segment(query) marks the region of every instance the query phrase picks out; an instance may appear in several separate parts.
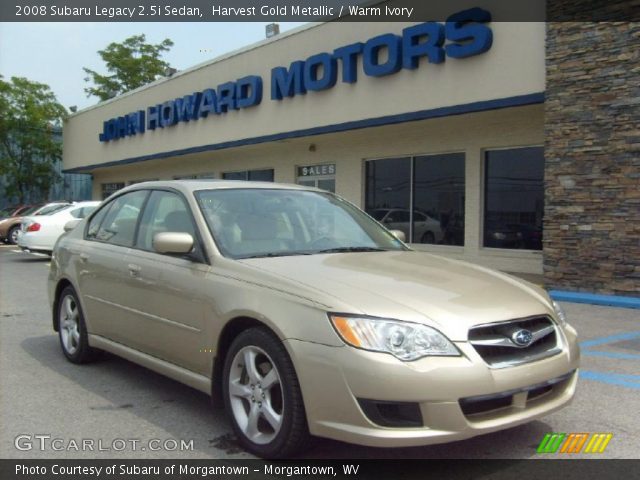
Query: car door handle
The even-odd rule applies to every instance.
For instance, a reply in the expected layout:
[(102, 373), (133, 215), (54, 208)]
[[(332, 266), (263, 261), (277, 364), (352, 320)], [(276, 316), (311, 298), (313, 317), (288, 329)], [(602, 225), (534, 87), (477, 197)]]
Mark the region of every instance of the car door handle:
[(86, 263), (89, 257), (86, 253), (80, 253), (79, 256), (80, 260), (82, 263)]
[(133, 264), (128, 264), (128, 268), (129, 272), (132, 277), (136, 277), (139, 276), (141, 269), (141, 267), (137, 265)]

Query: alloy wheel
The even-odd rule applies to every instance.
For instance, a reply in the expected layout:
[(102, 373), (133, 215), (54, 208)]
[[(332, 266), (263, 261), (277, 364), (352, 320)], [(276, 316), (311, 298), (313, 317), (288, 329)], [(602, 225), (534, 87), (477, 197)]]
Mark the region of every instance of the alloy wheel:
[(233, 360), (228, 379), (228, 392), (232, 413), (237, 424), (244, 435), (251, 441), (257, 444), (266, 444), (274, 440), (283, 425), (284, 407), (281, 377), (273, 361), (265, 351), (254, 345), (242, 347), (237, 353)]
[(79, 310), (75, 298), (71, 295), (66, 295), (60, 303), (60, 310), (59, 314), (60, 324), (60, 332), (63, 346), (67, 353), (72, 355), (78, 350), (80, 343), (79, 318)]

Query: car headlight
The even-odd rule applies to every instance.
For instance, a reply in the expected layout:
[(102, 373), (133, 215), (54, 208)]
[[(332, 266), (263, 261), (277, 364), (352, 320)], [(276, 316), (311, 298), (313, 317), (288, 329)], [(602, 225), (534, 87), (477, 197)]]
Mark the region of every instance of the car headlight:
[(460, 356), (458, 349), (440, 332), (430, 327), (424, 325), (402, 321), (352, 316), (334, 315), (329, 315), (331, 322), (342, 339), (348, 344), (355, 347), (377, 352), (389, 353), (404, 361), (411, 361), (427, 356)]
[(560, 325), (564, 327), (565, 326), (567, 325), (567, 320), (566, 315), (563, 310), (557, 302), (553, 301), (552, 300), (552, 305), (555, 313)]

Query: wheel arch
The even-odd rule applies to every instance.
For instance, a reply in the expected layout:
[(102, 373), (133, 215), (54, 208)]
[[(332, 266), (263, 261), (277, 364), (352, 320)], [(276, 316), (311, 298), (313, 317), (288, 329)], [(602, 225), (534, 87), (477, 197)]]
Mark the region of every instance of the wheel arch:
[(56, 320), (56, 313), (59, 307), (59, 298), (61, 293), (67, 286), (71, 286), (77, 293), (77, 291), (70, 280), (66, 278), (61, 278), (58, 282), (56, 286), (52, 306), (52, 322), (54, 331), (58, 332), (58, 326)]
[(236, 337), (246, 330), (253, 328), (262, 328), (269, 331), (277, 338), (281, 339), (277, 332), (266, 323), (250, 316), (243, 315), (232, 318), (225, 324), (218, 337), (216, 352), (213, 362), (212, 375), (212, 390), (211, 395), (215, 405), (223, 408), (224, 404), (222, 393), (222, 383), (224, 362), (229, 348)]

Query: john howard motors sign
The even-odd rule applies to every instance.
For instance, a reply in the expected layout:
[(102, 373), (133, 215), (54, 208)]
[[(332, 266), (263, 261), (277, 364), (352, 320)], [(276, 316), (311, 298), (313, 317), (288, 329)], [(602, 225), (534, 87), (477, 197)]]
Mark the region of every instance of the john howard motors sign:
[[(288, 67), (280, 66), (272, 68), (270, 78), (270, 100), (277, 101), (309, 92), (326, 90), (334, 87), (338, 81), (354, 84), (358, 82), (358, 64), (362, 64), (362, 74), (371, 77), (381, 77), (394, 74), (403, 69), (418, 69), (421, 58), (426, 58), (429, 64), (443, 64), (447, 58), (462, 59), (487, 52), (492, 47), (493, 35), (490, 27), (491, 13), (477, 7), (450, 16), (445, 23), (425, 22), (405, 28), (400, 35), (389, 33), (376, 36), (366, 41), (349, 44), (328, 52), (314, 54), (306, 59), (292, 62)], [(170, 127), (180, 122), (189, 122), (225, 114), (233, 110), (239, 110), (258, 106), (263, 100), (263, 77), (256, 75), (249, 75), (233, 81), (228, 81), (215, 87), (196, 92), (104, 121), (99, 140), (105, 142), (142, 134), (147, 130)]]

